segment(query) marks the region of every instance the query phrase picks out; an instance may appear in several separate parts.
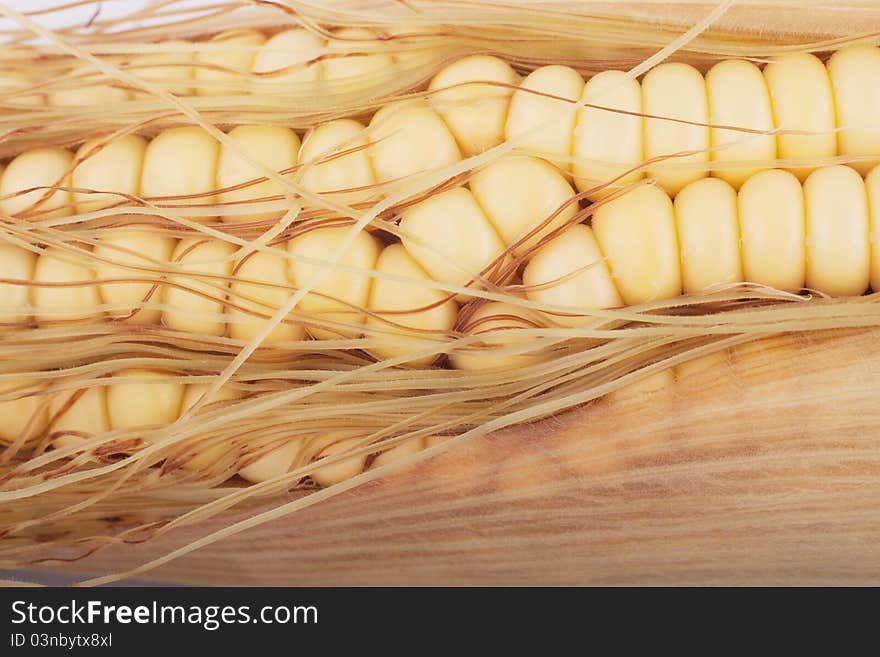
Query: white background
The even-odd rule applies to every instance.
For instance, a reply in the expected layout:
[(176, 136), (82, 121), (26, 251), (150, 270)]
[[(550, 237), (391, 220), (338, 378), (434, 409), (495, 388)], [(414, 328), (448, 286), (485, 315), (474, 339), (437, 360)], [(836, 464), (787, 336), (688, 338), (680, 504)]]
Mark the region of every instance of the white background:
[[(65, 27), (75, 25), (85, 25), (93, 16), (97, 7), (100, 6), (100, 17), (105, 18), (120, 17), (151, 4), (150, 0), (103, 0), (88, 5), (75, 7), (69, 9), (30, 17), (47, 27), (54, 28)], [(0, 4), (22, 13), (32, 12), (68, 4), (71, 0), (0, 0)], [(179, 0), (173, 4), (174, 8), (190, 8), (197, 9), (202, 6), (217, 4), (216, 0)], [(0, 17), (0, 30), (7, 31), (19, 28), (17, 23), (6, 18)]]

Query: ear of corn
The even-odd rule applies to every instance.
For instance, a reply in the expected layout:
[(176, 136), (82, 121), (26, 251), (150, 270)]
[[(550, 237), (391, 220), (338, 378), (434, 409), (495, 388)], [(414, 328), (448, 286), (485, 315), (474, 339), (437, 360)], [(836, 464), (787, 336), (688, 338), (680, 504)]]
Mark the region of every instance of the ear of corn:
[[(665, 169), (664, 159), (644, 167), (659, 185), (640, 186), (597, 204), (589, 227), (579, 226), (573, 188), (566, 178), (567, 162), (552, 159), (572, 152), (590, 155), (601, 137), (580, 124), (593, 119), (619, 137), (644, 120), (643, 158), (671, 155), (699, 163), (769, 159), (776, 150), (768, 88), (755, 65), (732, 60), (714, 65), (706, 79), (693, 67), (667, 63), (652, 70), (641, 85), (610, 72), (587, 84), (571, 69), (554, 65), (536, 70), (514, 91), (500, 59), (470, 58), (450, 65), (434, 78), (434, 109), (421, 101), (389, 105), (375, 113), (369, 128), (347, 119), (316, 126), (302, 144), (296, 132), (284, 127), (238, 126), (222, 146), (200, 127), (171, 128), (148, 142), (136, 135), (84, 143), (75, 155), (59, 147), (28, 151), (13, 159), (0, 178), (3, 211), (35, 222), (126, 205), (141, 198), (175, 212), (190, 206), (231, 208), (222, 221), (256, 222), (277, 220), (282, 212), (241, 213), (250, 200), (291, 197), (291, 190), (260, 175), (264, 167), (319, 193), (344, 192), (350, 201), (383, 193), (366, 189), (453, 164), (467, 154), (508, 139), (522, 150), (540, 150), (544, 158), (509, 154), (477, 170), (465, 186), (436, 192), (403, 208), (395, 227), (401, 242), (380, 249), (378, 239), (362, 232), (348, 248), (345, 227), (315, 228), (289, 240), (287, 252), (237, 253), (234, 245), (215, 238), (175, 238), (144, 228), (114, 230), (74, 252), (48, 247), (37, 257), (22, 247), (9, 246), (8, 273), (29, 285), (6, 284), (11, 319), (51, 324), (121, 319), (206, 336), (251, 341), (298, 287), (325, 276), (300, 303), (300, 314), (284, 319), (260, 339), (264, 345), (295, 343), (309, 334), (316, 338), (357, 337), (366, 318), (367, 334), (391, 334), (366, 350), (376, 356), (399, 358), (453, 332), (458, 305), (470, 302), (472, 295), (414, 286), (399, 279), (412, 277), (454, 288), (489, 289), (506, 281), (516, 269), (511, 254), (528, 263), (522, 270), (526, 300), (557, 307), (536, 324), (579, 326), (589, 310), (641, 304), (747, 281), (792, 293), (807, 287), (832, 296), (855, 296), (868, 290), (874, 269), (867, 188), (854, 170), (840, 165), (818, 168), (801, 184), (787, 172), (721, 168), (713, 180), (699, 167)], [(576, 113), (576, 105), (616, 83), (624, 94), (643, 95), (637, 102), (615, 97), (617, 107), (644, 107), (647, 117), (621, 115), (595, 105)], [(857, 65), (871, 69), (865, 49), (836, 56), (832, 78), (858, 75)], [(701, 126), (710, 114), (722, 125), (752, 130), (730, 151), (707, 148), (737, 137), (737, 130)], [(455, 106), (488, 103), (489, 121), (469, 124)], [(342, 248), (347, 273), (322, 272), (314, 263)], [(639, 170), (617, 167), (621, 180), (638, 181)], [(784, 58), (780, 65), (812, 66), (812, 60)], [(188, 221), (211, 222), (219, 218), (186, 212)], [(435, 356), (413, 357), (410, 366), (429, 365)], [(465, 88), (454, 94), (443, 91), (464, 79)], [(157, 426), (178, 414), (159, 412)], [(373, 267), (388, 280), (366, 275)]]
[[(305, 29), (224, 32), (201, 42), (166, 40), (130, 59), (118, 57), (119, 70), (171, 93), (198, 111), (172, 126), (136, 119), (153, 95), (76, 68), (63, 75), (91, 79), (81, 90), (48, 88), (44, 112), (75, 112), (86, 100), (120, 104), (118, 127), (17, 151), (0, 173), (4, 238), (0, 247), (0, 319), (4, 348), (31, 358), (0, 370), (0, 437), (18, 460), (11, 478), (28, 487), (44, 466), (62, 479), (67, 455), (107, 466), (93, 477), (120, 477), (109, 458), (121, 456), (135, 470), (215, 484), (237, 474), (264, 493), (309, 482), (327, 487), (416, 460), (433, 435), (462, 441), (503, 423), (543, 417), (643, 379), (642, 393), (670, 384), (692, 351), (790, 330), (871, 325), (868, 291), (880, 289), (880, 241), (878, 234), (880, 131), (872, 92), (880, 82), (880, 47), (848, 45), (824, 61), (803, 52), (772, 57), (763, 66), (734, 57), (698, 68), (682, 61), (662, 63), (640, 77), (609, 69), (589, 76), (566, 64), (528, 65), (496, 55), (472, 54), (438, 63), (440, 48), (395, 50), (396, 27), (377, 29), (334, 27), (327, 37)], [(268, 100), (284, 85), (357, 100), (346, 112), (316, 112), (308, 119), (215, 123), (214, 108)], [(418, 97), (370, 95), (371, 89), (422, 67), (435, 75), (400, 84)], [(11, 97), (37, 98), (38, 80), (31, 80)], [(836, 314), (810, 316), (810, 307), (840, 307)], [(46, 353), (45, 345), (67, 344), (70, 354)], [(805, 291), (839, 299), (806, 301)], [(136, 484), (150, 491), (147, 474)]]

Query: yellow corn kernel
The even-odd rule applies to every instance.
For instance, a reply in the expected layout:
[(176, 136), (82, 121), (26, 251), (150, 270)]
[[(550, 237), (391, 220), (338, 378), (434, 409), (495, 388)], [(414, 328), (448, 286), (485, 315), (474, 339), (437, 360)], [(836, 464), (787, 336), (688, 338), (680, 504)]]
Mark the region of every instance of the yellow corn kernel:
[(501, 257), (505, 247), (470, 191), (464, 188), (457, 188), (437, 193), (424, 200), (404, 209), (399, 227), (406, 233), (402, 238), (402, 242), (407, 251), (434, 280), (461, 286), (474, 285), (479, 276), (491, 279), (491, 270), (486, 270), (494, 263), (493, 269), (504, 264)]
[[(141, 185), (142, 195), (158, 204), (172, 206), (168, 211), (173, 214), (174, 206), (209, 205), (215, 203), (216, 176), (219, 153), (219, 143), (199, 127), (181, 127), (166, 130), (153, 139), (147, 147), (144, 156)], [(214, 217), (190, 217), (191, 220), (209, 220)], [(192, 196), (194, 198), (161, 198)]]
[(177, 420), (181, 413), (182, 402), (185, 386), (174, 381), (171, 373), (142, 369), (130, 369), (115, 374), (113, 379), (120, 379), (107, 387), (107, 408), (110, 425), (113, 430), (143, 429), (169, 424)]
[[(203, 470), (209, 468), (226, 454), (230, 449), (228, 445), (216, 444), (199, 451), (182, 463), (184, 467), (191, 470)], [(209, 384), (191, 384), (186, 386), (182, 400), (180, 414), (181, 416), (195, 405), (209, 388)], [(237, 391), (228, 387), (222, 387), (210, 397), (210, 401), (201, 408), (199, 412), (211, 411), (215, 404), (219, 405), (224, 402), (239, 399), (240, 395)]]
[(442, 167), (460, 161), (461, 155), (455, 139), (438, 114), (426, 104), (418, 102), (404, 102), (388, 104), (376, 112), (370, 123), (369, 139), (371, 143), (369, 151), (377, 181), (382, 183)]
[[(705, 81), (699, 71), (690, 65), (679, 63), (665, 63), (654, 68), (645, 75), (642, 84), (644, 112), (654, 118), (645, 118), (645, 156), (649, 159), (663, 157), (646, 168), (647, 175), (654, 178), (673, 197), (684, 186), (707, 175), (705, 165), (709, 158), (708, 100)], [(668, 157), (679, 153), (692, 153), (688, 155)], [(667, 119), (677, 119), (691, 123), (681, 123)]]
[[(364, 471), (366, 463), (367, 453), (343, 459), (333, 464), (315, 468), (310, 476), (320, 486), (327, 487), (351, 478)], [(331, 432), (315, 441), (316, 445), (327, 445), (320, 448), (317, 456), (318, 460), (340, 453), (357, 446), (361, 438), (356, 437), (349, 438), (352, 432)]]
[[(373, 279), (367, 274), (375, 267), (381, 248), (381, 243), (373, 235), (362, 231), (356, 235), (353, 241), (337, 261), (339, 265), (360, 268), (362, 272), (347, 271), (333, 267), (325, 267), (300, 260), (291, 260), (289, 266), (290, 281), (297, 287), (305, 286), (318, 275), (323, 275), (322, 279), (299, 303), (299, 311), (317, 316), (322, 320), (358, 325), (362, 324), (365, 318), (362, 310), (367, 304)], [(288, 251), (293, 255), (320, 261), (328, 261), (341, 246), (349, 227), (327, 227), (308, 231), (288, 241)], [(342, 337), (354, 337), (360, 334), (361, 330), (342, 326), (332, 328), (308, 326), (308, 332), (318, 339), (330, 339)]]
[(552, 314), (554, 321), (565, 326), (577, 326), (583, 323), (585, 311), (623, 306), (623, 301), (613, 280), (607, 263), (592, 229), (580, 224), (571, 227), (537, 251), (523, 271), (523, 283), (526, 287), (526, 294), (530, 300), (544, 304), (559, 306), (566, 309)]
[(411, 438), (388, 449), (375, 456), (370, 466), (372, 468), (377, 468), (397, 461), (417, 453), (423, 450), (425, 446), (425, 442), (424, 438)]
[(334, 200), (346, 203), (354, 203), (368, 200), (376, 196), (376, 190), (365, 189), (375, 184), (376, 179), (366, 147), (367, 142), (364, 136), (365, 126), (353, 119), (339, 119), (321, 124), (305, 135), (299, 154), (299, 160), (305, 167), (300, 183), (306, 188), (317, 193), (334, 193)]
[[(157, 52), (140, 55), (132, 59), (128, 70), (133, 75), (163, 89), (169, 93), (178, 96), (188, 96), (193, 94), (193, 80), (195, 72), (192, 64), (195, 60), (195, 53), (190, 42), (179, 40), (170, 40), (157, 44), (168, 48), (168, 52)], [(144, 91), (137, 91), (133, 93), (136, 98), (152, 98), (152, 95)]]
[[(86, 263), (86, 256), (70, 253), (58, 247), (49, 247), (37, 259), (34, 274), (35, 286), (31, 292), (35, 310), (35, 317), (39, 322), (68, 321), (93, 319), (101, 314), (97, 308), (101, 303), (98, 287), (94, 282), (95, 272), (91, 265)], [(62, 286), (42, 286), (41, 283), (67, 284)]]
[[(240, 262), (235, 271), (235, 280), (231, 286), (231, 302), (245, 310), (229, 309), (229, 333), (230, 337), (248, 341), (257, 334), (272, 315), (289, 300), (293, 292), (288, 286), (286, 260), (281, 256), (271, 253), (256, 252), (250, 255)], [(262, 343), (269, 344), (303, 339), (305, 334), (303, 326), (288, 319), (275, 326)], [(244, 282), (248, 280), (256, 283)]]
[(864, 183), (857, 172), (849, 167), (838, 165), (816, 169), (803, 184), (806, 216), (806, 286), (832, 296), (855, 296), (863, 294), (869, 286), (871, 269), (867, 194)]
[[(217, 201), (222, 204), (228, 203), (230, 207), (224, 208), (223, 221), (229, 223), (247, 222), (278, 218), (283, 215), (281, 211), (240, 213), (234, 204), (238, 202), (288, 195), (292, 191), (272, 180), (266, 180), (234, 189), (228, 189), (265, 177), (262, 171), (242, 157), (236, 150), (225, 145), (221, 146), (215, 183), (219, 189), (226, 189), (217, 195)], [(296, 164), (300, 141), (295, 132), (287, 128), (271, 126), (238, 126), (228, 133), (229, 139), (247, 155), (277, 173), (293, 168)], [(284, 176), (292, 179), (292, 174)]]
[(247, 29), (241, 29), (224, 32), (216, 35), (207, 43), (211, 45), (223, 45), (223, 49), (199, 51), (195, 56), (194, 76), (197, 93), (202, 96), (217, 95), (230, 95), (238, 93), (249, 83), (248, 77), (259, 49), (266, 41), (266, 37), (260, 32)]
[(183, 287), (163, 286), (162, 299), (167, 308), (163, 314), (163, 323), (168, 327), (194, 333), (209, 335), (224, 335), (225, 323), (221, 315), (223, 311), (227, 281), (214, 278), (199, 278), (198, 274), (229, 278), (232, 272), (233, 264), (231, 257), (236, 249), (232, 244), (219, 240), (206, 240), (199, 238), (188, 238), (180, 241), (172, 255), (182, 274), (168, 275), (168, 281)]
[[(773, 111), (777, 128), (782, 131), (802, 131), (812, 134), (777, 134), (778, 158), (792, 160), (813, 160), (832, 157), (837, 154), (836, 113), (828, 71), (822, 62), (814, 55), (806, 53), (791, 53), (774, 58), (765, 67), (763, 72), (771, 95)], [(807, 166), (789, 169), (802, 180), (815, 168)]]
[[(401, 244), (394, 244), (385, 248), (378, 257), (375, 268), (378, 273), (413, 280), (408, 282), (391, 279), (377, 278), (371, 288), (368, 307), (376, 316), (368, 316), (367, 325), (375, 330), (375, 337), (380, 343), (370, 349), (377, 356), (383, 358), (397, 358), (428, 347), (433, 333), (438, 340), (451, 330), (455, 323), (458, 305), (444, 291), (423, 285), (418, 281), (431, 281), (430, 277), (406, 251)], [(408, 364), (414, 366), (429, 365), (436, 356), (424, 356), (411, 359)]]
[(95, 72), (89, 65), (71, 71), (71, 75), (80, 78), (75, 81), (74, 86), (49, 92), (46, 97), (48, 106), (59, 107), (88, 106), (107, 107), (130, 99), (131, 95), (128, 90), (110, 83), (100, 83), (88, 78)]
[[(522, 338), (508, 335), (503, 337), (494, 337), (457, 349), (449, 354), (450, 364), (457, 369), (478, 372), (495, 369), (510, 369), (524, 367), (537, 362), (537, 356), (532, 353), (498, 353), (503, 349), (513, 347), (530, 345), (534, 348), (535, 337)], [(510, 303), (493, 301), (481, 305), (467, 320), (460, 330), (466, 335), (478, 335), (496, 331), (536, 328), (536, 313)]]
[(31, 315), (25, 310), (30, 303), (31, 287), (26, 284), (33, 280), (37, 258), (36, 254), (24, 248), (10, 244), (0, 244), (0, 279), (8, 279), (21, 282), (17, 283), (7, 282), (0, 282), (0, 324), (29, 321)]
[[(840, 130), (837, 135), (838, 155), (867, 156), (880, 154), (880, 48), (869, 46), (856, 46), (837, 51), (829, 60), (827, 66), (833, 87), (837, 114), (837, 125)], [(864, 175), (878, 162), (877, 157), (853, 162), (851, 166)]]
[(125, 195), (140, 196), (142, 171), (147, 142), (142, 137), (135, 135), (127, 135), (120, 138), (112, 140), (102, 145), (100, 140), (93, 140), (85, 143), (77, 150), (76, 157), (77, 164), (72, 174), (72, 186), (78, 190), (73, 193), (77, 213), (85, 213), (121, 203), (130, 203)]
[(427, 25), (413, 25), (401, 24), (386, 28), (387, 35), (393, 38), (389, 41), (394, 51), (394, 58), (397, 63), (403, 65), (409, 69), (413, 69), (431, 62), (440, 57), (441, 52), (436, 46), (428, 48), (415, 46), (423, 45), (427, 38), (442, 33), (442, 27)]
[(56, 435), (51, 443), (58, 448), (80, 443), (84, 440), (108, 432), (110, 427), (106, 401), (106, 386), (92, 386), (83, 390), (69, 391), (57, 394), (51, 399), (49, 411), (51, 421), (50, 432)]
[(593, 229), (602, 252), (606, 254), (613, 278), (626, 304), (631, 305), (678, 296), (682, 293), (682, 285), (678, 243), (672, 202), (664, 191), (654, 186), (643, 185), (597, 208), (592, 221)]
[(431, 102), (434, 108), (442, 117), (455, 137), (464, 156), (472, 156), (503, 142), (505, 125), (513, 86), (517, 85), (520, 78), (508, 63), (494, 56), (475, 55), (463, 58), (441, 69), (430, 82)]
[(871, 289), (875, 292), (880, 291), (880, 166), (873, 168), (866, 178), (866, 185), (869, 202), (871, 232), (870, 233), (871, 255)]
[(133, 228), (116, 228), (102, 236), (94, 250), (96, 276), (99, 280), (130, 279), (115, 283), (107, 282), (98, 284), (103, 302), (112, 306), (107, 313), (112, 317), (125, 319), (136, 323), (147, 324), (159, 323), (161, 312), (158, 308), (141, 308), (142, 304), (159, 305), (161, 296), (159, 282), (161, 274), (140, 269), (162, 269), (171, 259), (176, 243), (175, 239), (150, 230)]
[(12, 443), (24, 435), (25, 441), (29, 441), (42, 435), (46, 428), (48, 421), (48, 409), (43, 396), (34, 393), (37, 381), (17, 376), (13, 379), (7, 379), (0, 381), (0, 395), (8, 395), (12, 398), (0, 402), (0, 443)]
[[(639, 115), (642, 111), (642, 88), (635, 79), (627, 79), (627, 73), (611, 70), (594, 75), (585, 85), (581, 99), (597, 107), (583, 107), (579, 112), (573, 138), (573, 170), (577, 190), (583, 191), (619, 178), (608, 190), (639, 180), (643, 175), (642, 170), (629, 171), (640, 166), (644, 159), (644, 118)], [(606, 191), (602, 190), (591, 195), (591, 199), (601, 198)], [(618, 113), (611, 110), (622, 110), (633, 114)]]
[[(376, 46), (381, 45), (379, 33), (372, 30), (363, 28), (343, 28), (333, 31), (334, 38), (329, 41), (328, 46), (342, 48), (345, 52), (333, 53), (329, 54), (323, 62), (323, 79), (328, 80), (344, 79), (349, 81), (356, 81), (361, 78), (368, 78), (382, 72), (386, 72), (394, 66), (394, 59), (390, 53), (382, 52)], [(359, 46), (359, 41), (368, 46), (362, 50)]]
[[(182, 415), (194, 406), (209, 389), (210, 384), (206, 383), (202, 384), (187, 384), (183, 395), (180, 415)], [(241, 398), (241, 395), (234, 389), (227, 386), (222, 387), (213, 394), (207, 404), (203, 405), (199, 412), (209, 409), (215, 404), (220, 404), (223, 402)]]
[[(67, 216), (71, 214), (71, 192), (63, 189), (52, 191), (52, 187), (70, 187), (70, 174), (73, 164), (73, 156), (69, 151), (59, 148), (39, 148), (24, 152), (13, 159), (6, 168), (0, 180), (0, 211), (7, 215), (34, 214), (34, 219), (40, 220)], [(34, 191), (17, 194), (29, 189)], [(35, 189), (41, 187), (50, 189)]]
[[(711, 159), (719, 163), (734, 162), (759, 162), (776, 159), (776, 136), (769, 133), (774, 129), (773, 116), (768, 88), (760, 69), (752, 63), (741, 60), (727, 60), (714, 65), (708, 72), (705, 79), (708, 94), (710, 123), (714, 126), (710, 131)], [(750, 176), (765, 168), (758, 163), (732, 168), (719, 168), (713, 174), (737, 188)], [(762, 131), (769, 134), (760, 134), (724, 129), (716, 126), (725, 126)]]
[(33, 81), (29, 79), (25, 76), (14, 72), (7, 71), (0, 74), (0, 92), (4, 96), (8, 95), (8, 98), (3, 98), (1, 102), (12, 107), (27, 108), (43, 106), (46, 102), (46, 97), (43, 93), (27, 94), (20, 93), (23, 89), (27, 89), (33, 85)]
[(268, 452), (246, 466), (240, 469), (238, 474), (244, 479), (253, 483), (260, 483), (283, 475), (290, 471), (300, 455), (302, 448), (302, 440), (298, 438), (289, 441), (280, 447)]
[(803, 190), (794, 174), (780, 170), (768, 170), (755, 175), (744, 183), (739, 192), (739, 213), (742, 244), (743, 272), (746, 281), (758, 283), (781, 290), (796, 293), (803, 288), (805, 280), (805, 224)]
[(743, 276), (736, 192), (730, 184), (718, 178), (704, 178), (687, 186), (675, 197), (674, 206), (677, 232), (679, 240), (683, 287), (685, 293), (696, 294), (714, 286), (743, 281)]
[(259, 75), (253, 81), (252, 93), (267, 92), (274, 88), (281, 88), (290, 83), (310, 82), (322, 79), (324, 65), (320, 59), (325, 43), (323, 39), (303, 29), (298, 28), (277, 33), (265, 42), (256, 55), (253, 63), (252, 72)]
[[(489, 220), (498, 232), (505, 245), (512, 246), (513, 254), (520, 256), (536, 246), (539, 241), (568, 222), (579, 210), (577, 203), (571, 202), (562, 207), (575, 193), (562, 173), (542, 159), (526, 156), (506, 156), (498, 159), (474, 174), (470, 181), (470, 187)], [(558, 215), (549, 218), (559, 209)]]
[[(541, 155), (546, 155), (557, 166), (564, 170), (569, 170), (571, 165), (568, 159), (572, 151), (572, 138), (576, 116), (574, 105), (582, 96), (584, 85), (582, 77), (573, 69), (563, 66), (551, 65), (538, 68), (526, 77), (511, 99), (505, 129), (506, 139), (516, 139), (522, 149)], [(562, 157), (555, 160), (554, 155)]]
[(96, 85), (79, 87), (56, 91), (49, 94), (47, 104), (55, 107), (88, 106), (104, 107), (128, 100), (131, 96), (128, 91), (110, 85)]

